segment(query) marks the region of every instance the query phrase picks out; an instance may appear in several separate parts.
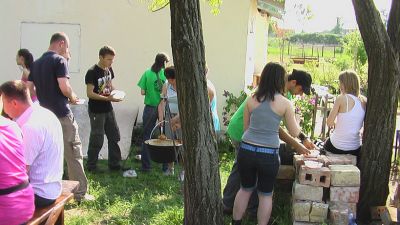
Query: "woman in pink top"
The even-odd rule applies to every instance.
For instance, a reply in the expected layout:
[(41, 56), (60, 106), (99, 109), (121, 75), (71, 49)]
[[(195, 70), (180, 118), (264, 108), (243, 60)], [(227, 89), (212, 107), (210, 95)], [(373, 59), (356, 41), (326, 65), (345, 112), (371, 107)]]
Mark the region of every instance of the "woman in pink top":
[(27, 222), (32, 216), (35, 209), (34, 206), (34, 193), (32, 188), (29, 184), (23, 152), (24, 152), (21, 132), (16, 123), (1, 116), (0, 117), (0, 225), (18, 225)]

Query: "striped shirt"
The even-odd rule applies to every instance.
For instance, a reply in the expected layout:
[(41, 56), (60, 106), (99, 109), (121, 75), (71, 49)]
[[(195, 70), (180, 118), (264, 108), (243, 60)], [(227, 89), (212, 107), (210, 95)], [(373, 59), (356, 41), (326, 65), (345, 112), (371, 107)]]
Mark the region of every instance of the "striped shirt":
[(35, 194), (43, 198), (50, 199), (55, 199), (60, 196), (62, 188), (61, 183), (63, 171), (63, 153), (64, 149), (63, 142), (63, 134), (61, 124), (55, 115), (50, 111), (38, 105), (33, 105), (27, 109), (16, 120), (22, 131), (25, 150), (25, 156), (26, 164), (31, 167), (28, 172), (30, 183), (33, 187)]

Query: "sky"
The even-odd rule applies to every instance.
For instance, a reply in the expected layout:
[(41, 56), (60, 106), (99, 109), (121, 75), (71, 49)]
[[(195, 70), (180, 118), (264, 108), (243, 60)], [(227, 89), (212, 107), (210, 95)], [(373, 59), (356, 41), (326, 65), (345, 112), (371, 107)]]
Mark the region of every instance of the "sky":
[[(279, 27), (287, 29), (293, 29), (297, 32), (320, 32), (333, 29), (332, 28), (336, 25), (337, 17), (340, 17), (344, 25), (344, 28), (352, 29), (357, 27), (353, 5), (351, 0), (285, 0), (285, 14), (282, 20), (278, 21)], [(300, 15), (295, 11), (299, 11), (294, 9), (294, 4), (304, 3), (302, 4), (310, 7), (312, 16), (311, 20), (302, 20)], [(376, 6), (378, 11), (385, 10), (388, 14), (392, 0), (374, 0)]]

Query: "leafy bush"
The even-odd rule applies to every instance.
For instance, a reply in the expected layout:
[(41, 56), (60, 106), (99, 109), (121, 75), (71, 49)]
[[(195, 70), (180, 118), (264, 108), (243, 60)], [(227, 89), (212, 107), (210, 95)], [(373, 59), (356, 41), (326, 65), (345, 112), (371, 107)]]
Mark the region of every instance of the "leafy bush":
[(317, 84), (323, 86), (325, 86), (329, 88), (332, 94), (336, 94), (337, 92), (339, 87), (338, 82), (338, 76), (341, 70), (340, 70), (331, 62), (321, 60), (323, 61), (319, 62), (319, 66), (317, 66), (317, 62), (312, 62), (312, 61), (304, 63), (304, 67), (311, 75), (313, 80), (313, 84)]
[[(247, 94), (245, 91), (241, 91), (238, 97), (237, 97), (232, 93), (226, 90), (224, 90), (224, 92), (223, 96), (226, 97), (226, 101), (225, 99), (226, 104), (223, 108), (222, 117), (223, 115), (223, 124), (226, 126), (228, 126), (230, 119), (240, 106), (246, 99), (247, 98)], [(251, 88), (249, 87), (249, 89), (253, 89)]]
[(353, 60), (352, 59), (349, 55), (345, 54), (343, 54), (339, 56), (334, 60), (333, 61), (334, 65), (341, 71), (346, 70), (352, 67)]
[(355, 31), (346, 35), (342, 40), (342, 44), (346, 53), (352, 57), (354, 59), (356, 59), (357, 64), (355, 69), (358, 73), (357, 69), (366, 64), (367, 60), (367, 56), (365, 48), (359, 31)]
[(341, 44), (341, 39), (342, 39), (340, 35), (328, 33), (301, 33), (299, 34), (295, 34), (289, 38), (290, 41), (294, 43), (313, 44), (327, 44), (325, 45), (332, 44), (337, 45)]
[(315, 96), (311, 96), (303, 95), (301, 96), (297, 96), (295, 99), (294, 97), (295, 113), (300, 116), (300, 128), (301, 126), (303, 132), (307, 135), (311, 135), (312, 129), (312, 120), (313, 112), (315, 101)]

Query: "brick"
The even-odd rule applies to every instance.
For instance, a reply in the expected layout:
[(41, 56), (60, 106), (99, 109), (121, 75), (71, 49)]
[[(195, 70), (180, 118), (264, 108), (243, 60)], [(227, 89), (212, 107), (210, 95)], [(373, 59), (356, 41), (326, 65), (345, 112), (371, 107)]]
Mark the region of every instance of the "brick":
[(360, 185), (360, 171), (356, 166), (350, 165), (330, 165), (329, 168), (331, 171), (331, 185), (334, 186), (355, 187), (359, 187)]
[(357, 165), (357, 157), (353, 155), (349, 154), (335, 154), (328, 152), (327, 151), (326, 156), (328, 158), (327, 165), (325, 166), (334, 165)]
[(330, 201), (337, 201), (349, 203), (357, 203), (359, 199), (359, 192), (360, 188), (358, 187), (333, 187), (333, 185), (330, 189)]
[(328, 210), (328, 204), (313, 202), (311, 207), (310, 218), (310, 222), (316, 222), (321, 223), (326, 221), (327, 220)]
[(348, 219), (348, 210), (346, 209), (340, 209), (334, 208), (336, 209), (330, 209), (329, 211), (329, 215), (330, 225), (348, 225), (349, 220)]
[(325, 167), (327, 167), (332, 164), (330, 163), (328, 157), (325, 155), (321, 155), (318, 157), (318, 161), (322, 163), (323, 163), (324, 168)]
[(304, 156), (302, 155), (294, 155), (293, 158), (293, 166), (294, 164), (296, 174), (300, 173), (299, 172), (300, 166), (303, 165), (304, 165)]
[(311, 203), (310, 202), (302, 201), (294, 201), (292, 206), (293, 218), (296, 221), (309, 222), (310, 218), (309, 214), (310, 214), (311, 207)]
[(299, 183), (296, 181), (295, 180), (293, 187), (293, 196), (295, 200), (307, 200), (311, 201), (322, 202), (323, 192), (323, 187), (317, 187), (308, 185), (304, 185)]
[(294, 180), (295, 176), (295, 168), (291, 165), (281, 165), (279, 168), (278, 174), (277, 175), (277, 179), (282, 180)]
[(302, 184), (314, 186), (330, 187), (330, 169), (326, 167), (318, 168), (309, 168), (303, 165), (300, 167), (299, 178), (299, 183)]
[(393, 207), (387, 207), (385, 211), (381, 214), (381, 218), (384, 225), (395, 225), (400, 224), (398, 221), (397, 215), (398, 209)]
[(354, 203), (336, 202), (330, 201), (328, 202), (329, 206), (329, 210), (331, 210), (335, 209), (340, 211), (344, 211), (349, 210), (353, 213), (356, 218), (357, 214), (357, 205), (358, 204)]
[(304, 157), (304, 155), (294, 155), (293, 160), (293, 164), (295, 168), (296, 174), (298, 174), (301, 166), (304, 165), (304, 161), (308, 160), (309, 161), (315, 161), (320, 162), (319, 156), (318, 158)]
[(293, 225), (321, 225), (318, 223), (304, 222), (300, 221), (295, 221), (294, 220)]

